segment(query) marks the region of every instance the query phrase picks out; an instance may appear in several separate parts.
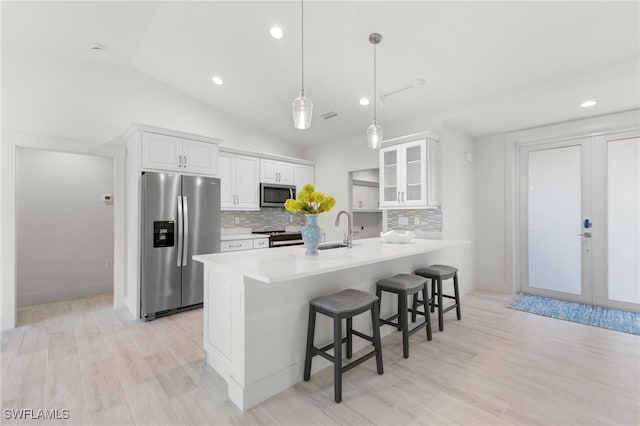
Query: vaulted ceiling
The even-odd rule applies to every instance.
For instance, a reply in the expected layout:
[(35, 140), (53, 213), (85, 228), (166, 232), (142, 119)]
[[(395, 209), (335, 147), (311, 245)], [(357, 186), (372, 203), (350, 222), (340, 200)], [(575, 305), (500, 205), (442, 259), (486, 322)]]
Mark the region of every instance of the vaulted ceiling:
[[(383, 39), (377, 50), (379, 92), (388, 92), (421, 78), (426, 84), (388, 96), (378, 110), (379, 121), (384, 127), (435, 116), (452, 122), (473, 136), (513, 130), (640, 107), (640, 2), (495, 2), (305, 1), (305, 93), (314, 103), (313, 127), (305, 132), (292, 128), (291, 103), (300, 90), (300, 1), (174, 2), (2, 2), (2, 47), (36, 54), (40, 53), (134, 68), (179, 90), (230, 113), (289, 142), (311, 146), (364, 133), (372, 118), (372, 104), (363, 107), (357, 102), (361, 96), (372, 96), (373, 49), (367, 38), (371, 32), (381, 32)], [(279, 41), (268, 35), (271, 25), (281, 26), (285, 36)], [(107, 47), (103, 52), (89, 51), (87, 44), (96, 41)], [(595, 108), (579, 108), (580, 102), (592, 98), (599, 100)], [(334, 110), (338, 116), (325, 121), (319, 114)], [(211, 84), (212, 75), (222, 76), (224, 86)]]

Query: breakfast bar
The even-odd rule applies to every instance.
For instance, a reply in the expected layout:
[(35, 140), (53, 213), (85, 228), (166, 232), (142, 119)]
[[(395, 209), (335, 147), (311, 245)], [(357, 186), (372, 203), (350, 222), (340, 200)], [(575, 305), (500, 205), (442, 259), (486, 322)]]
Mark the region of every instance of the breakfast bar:
[[(338, 248), (320, 251), (317, 256), (306, 256), (304, 246), (295, 246), (266, 250), (199, 255), (192, 258), (204, 264), (204, 347), (207, 352), (207, 363), (226, 380), (230, 399), (242, 410), (248, 409), (302, 380), (304, 365), (305, 344), (309, 299), (348, 288), (353, 288), (375, 293), (375, 281), (399, 273), (410, 273), (417, 268), (438, 262), (441, 250), (466, 243), (468, 241), (419, 239), (403, 244), (384, 244), (380, 238), (356, 240), (351, 248)], [(316, 325), (316, 343), (330, 342), (332, 338), (332, 324), (329, 318), (318, 318)], [(354, 329), (370, 330), (370, 318), (354, 318)], [(387, 299), (380, 309), (383, 316), (395, 309), (395, 305)], [(327, 360), (314, 361), (312, 373), (330, 365)], [(369, 343), (357, 338), (354, 342), (354, 352)], [(382, 336), (393, 331), (390, 327), (381, 327)]]

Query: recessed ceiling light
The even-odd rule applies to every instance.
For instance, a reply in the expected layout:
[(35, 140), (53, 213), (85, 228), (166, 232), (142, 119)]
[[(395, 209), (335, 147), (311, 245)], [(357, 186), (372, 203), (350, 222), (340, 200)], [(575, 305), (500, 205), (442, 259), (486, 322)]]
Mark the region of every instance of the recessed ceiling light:
[(271, 26), (270, 32), (271, 36), (276, 39), (282, 39), (284, 34), (282, 29), (281, 28), (277, 26), (273, 26), (272, 28)]
[(586, 100), (579, 105), (584, 108), (593, 106), (597, 104), (597, 101), (593, 100)]
[(213, 83), (217, 85), (221, 85), (223, 84), (223, 80), (218, 76), (215, 76), (211, 79)]
[(360, 105), (365, 106), (369, 105), (370, 102), (368, 98), (366, 97), (362, 97), (361, 99), (360, 97), (359, 103)]

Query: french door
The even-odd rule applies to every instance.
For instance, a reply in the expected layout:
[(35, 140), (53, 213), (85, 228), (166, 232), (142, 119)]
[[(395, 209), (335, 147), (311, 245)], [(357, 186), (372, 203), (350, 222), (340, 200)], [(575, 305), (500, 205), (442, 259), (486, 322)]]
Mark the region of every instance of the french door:
[(519, 146), (519, 185), (520, 203), (519, 256), (521, 292), (636, 311), (640, 311), (640, 131)]

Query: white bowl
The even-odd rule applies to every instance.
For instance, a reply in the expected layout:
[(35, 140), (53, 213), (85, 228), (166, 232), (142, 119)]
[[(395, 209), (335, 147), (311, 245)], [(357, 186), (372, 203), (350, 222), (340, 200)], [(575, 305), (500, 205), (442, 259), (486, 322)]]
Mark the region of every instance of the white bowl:
[(389, 243), (406, 243), (411, 241), (415, 238), (415, 234), (411, 231), (407, 231), (401, 232), (391, 230), (385, 233), (381, 232), (380, 236), (384, 242)]

